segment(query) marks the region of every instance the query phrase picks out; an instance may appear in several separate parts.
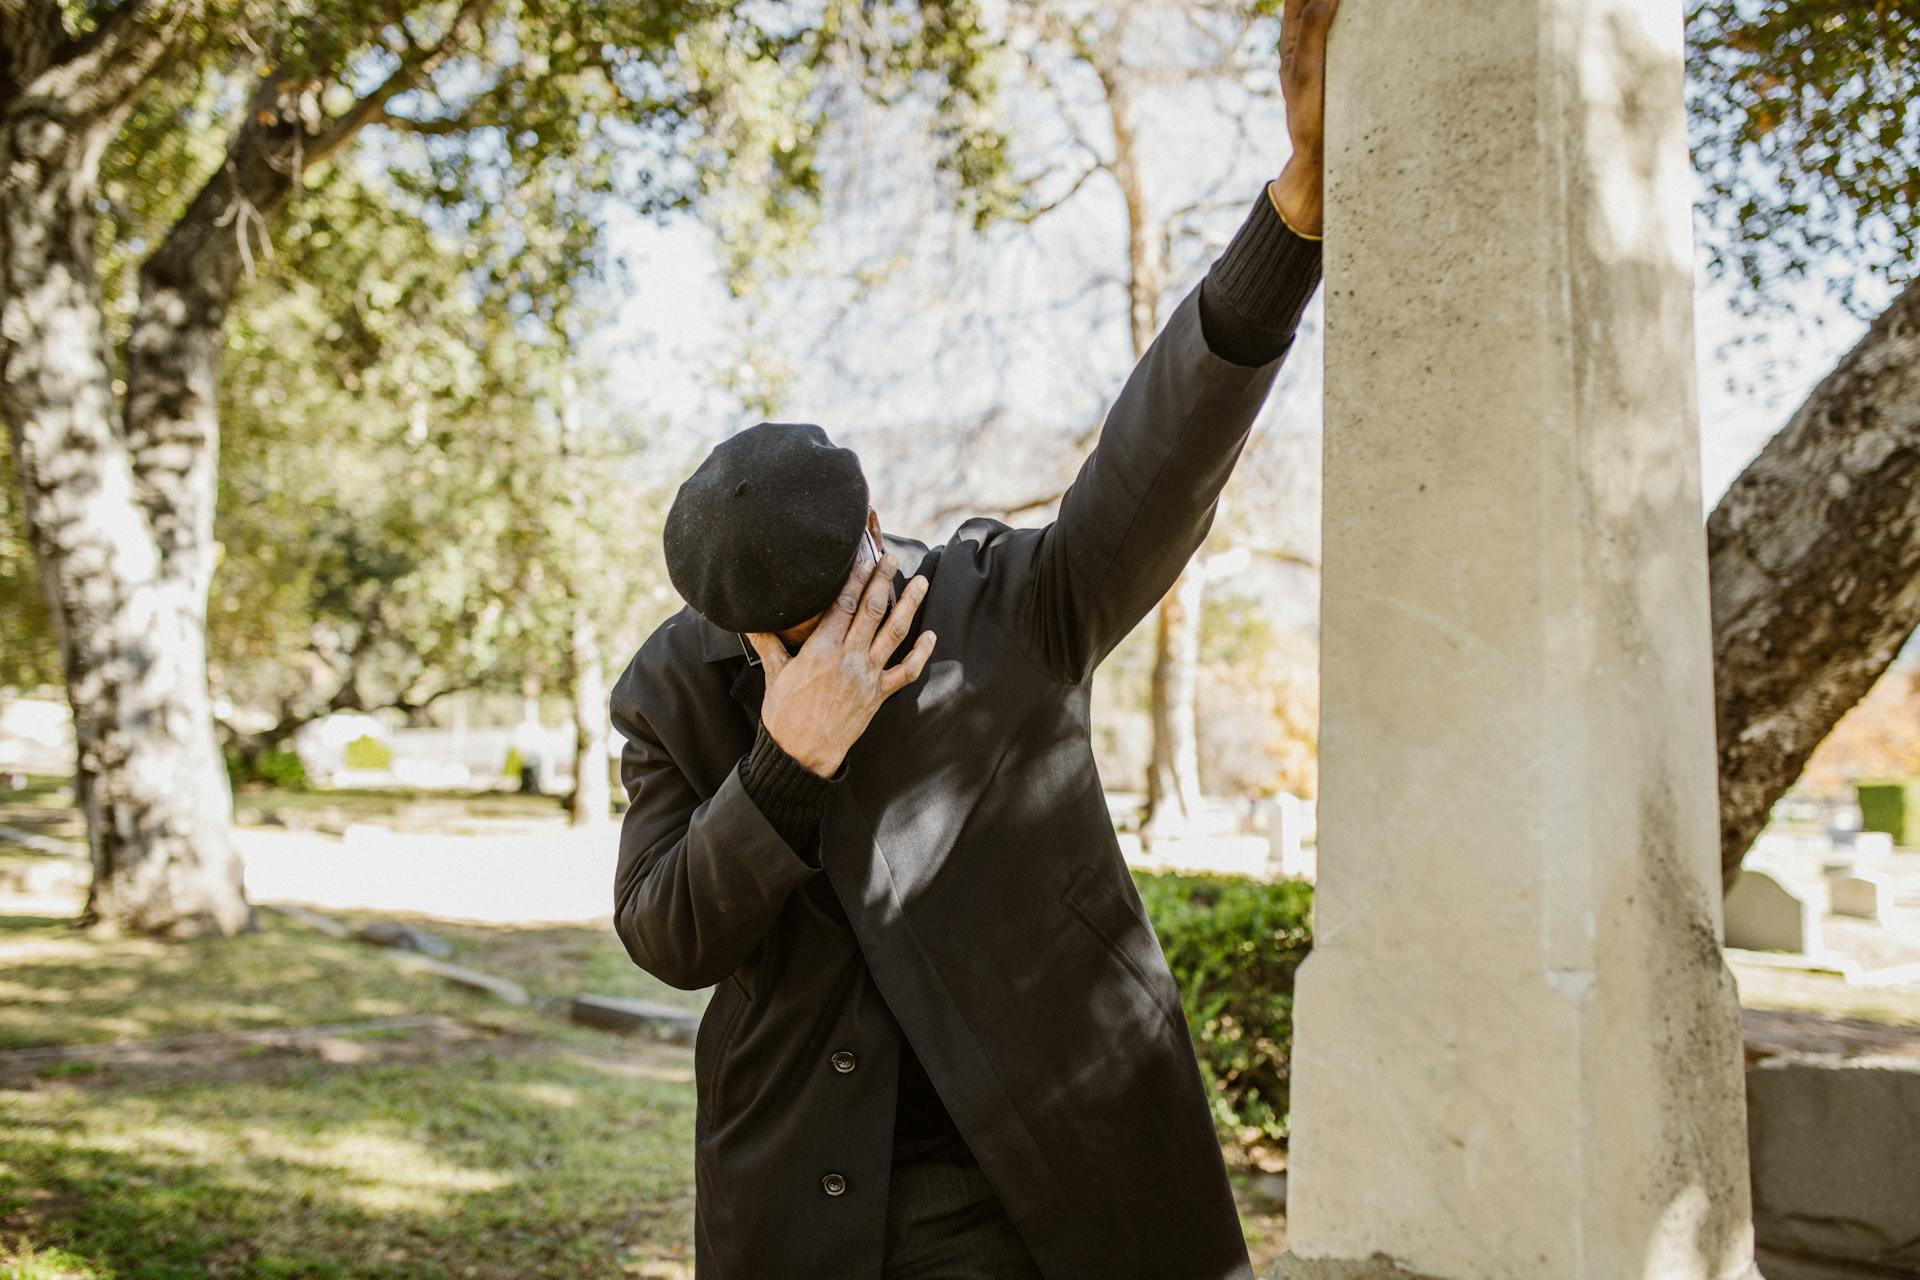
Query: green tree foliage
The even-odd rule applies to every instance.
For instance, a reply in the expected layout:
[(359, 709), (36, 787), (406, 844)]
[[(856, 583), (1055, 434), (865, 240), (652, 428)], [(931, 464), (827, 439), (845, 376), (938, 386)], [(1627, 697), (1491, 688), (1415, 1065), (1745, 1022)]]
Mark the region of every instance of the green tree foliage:
[[(804, 241), (818, 191), (813, 140), (843, 94), (921, 95), (945, 121), (954, 157), (935, 157), (990, 188), (997, 145), (976, 100), (979, 27), (972, 0), (773, 6), (596, 0), (478, 0), (400, 3), (329, 0), (278, 6), (232, 0), (180, 9), (178, 49), (106, 152), (101, 178), (102, 292), (114, 338), (123, 342), (137, 303), (139, 271), (205, 183), (222, 173), (263, 75), (295, 82), (311, 135), (335, 160), (295, 172), (296, 196), (271, 223), (240, 201), (223, 231), (245, 247), (253, 278), (234, 310), (222, 375), (220, 575), (210, 606), (217, 681), (230, 694), (284, 708), (324, 699), (409, 705), (502, 668), (515, 622), (501, 602), (543, 576), (525, 550), (536, 541), (547, 566), (560, 559), (555, 521), (588, 522), (577, 500), (550, 519), (526, 477), (572, 477), (544, 497), (579, 498), (584, 469), (631, 499), (634, 467), (579, 457), (633, 446), (573, 442), (567, 466), (534, 463), (533, 445), (557, 456), (565, 340), (577, 332), (576, 285), (617, 279), (600, 234), (606, 200), (653, 215), (692, 209), (710, 221), (741, 276)], [(23, 604), (8, 611), (7, 681), (43, 677), (53, 654), (11, 485), (0, 523), (0, 596)], [(67, 5), (68, 28), (82, 34), (117, 11), (112, 4)], [(366, 688), (338, 684), (344, 662), (376, 652)]]
[(581, 373), (554, 329), (496, 277), (480, 240), (433, 227), (421, 211), (342, 166), (313, 187), (284, 239), (287, 248), (229, 326), (218, 536), (222, 556), (209, 607), (218, 680), (232, 701), (278, 722), (253, 736), (255, 752), (327, 711), (392, 707), (413, 713), (457, 689), (519, 690), (526, 678), (556, 688), (575, 601), (585, 596), (602, 626), (625, 632), (654, 599), (645, 567), (620, 549), (643, 545), (654, 510), (642, 457), (644, 442), (570, 390)]
[(504, 596), (514, 574), (499, 555), (503, 518), (492, 502), (514, 462), (497, 451), (483, 415), (496, 390), (487, 344), (488, 309), (463, 245), (402, 213), (343, 166), (316, 183), (283, 239), (285, 248), (230, 324), (222, 410), (221, 501), (215, 530), (221, 556), (208, 608), (217, 680), (234, 702), (272, 710), (287, 727), (329, 710), (425, 706), (440, 694), (473, 684), (499, 660)]
[(1920, 258), (1920, 10), (1909, 0), (1697, 0), (1689, 13), (1689, 89), (1694, 159), (1710, 197), (1702, 211), (1703, 231), (1715, 271), (1739, 285), (1749, 305), (1761, 304), (1781, 281), (1816, 278), (1863, 318), (1872, 303), (1856, 294), (1862, 272), (1898, 283), (1914, 278)]

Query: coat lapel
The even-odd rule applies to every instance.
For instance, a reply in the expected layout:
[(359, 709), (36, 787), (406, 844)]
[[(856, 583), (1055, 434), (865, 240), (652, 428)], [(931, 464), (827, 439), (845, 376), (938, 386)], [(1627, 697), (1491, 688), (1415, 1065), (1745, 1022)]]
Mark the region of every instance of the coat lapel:
[(760, 664), (747, 662), (742, 656), (738, 661), (738, 670), (731, 684), (729, 692), (748, 712), (753, 719), (758, 720), (765, 690), (764, 671)]

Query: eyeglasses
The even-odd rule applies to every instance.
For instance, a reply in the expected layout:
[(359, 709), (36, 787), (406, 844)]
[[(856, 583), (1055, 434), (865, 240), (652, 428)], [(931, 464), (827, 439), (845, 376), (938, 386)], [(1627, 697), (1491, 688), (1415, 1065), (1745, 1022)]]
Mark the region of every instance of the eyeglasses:
[[(876, 564), (882, 559), (879, 545), (873, 536), (870, 528), (863, 528), (863, 535), (868, 551), (868, 559)], [(750, 665), (760, 665), (761, 659), (744, 633), (736, 633), (743, 652)]]

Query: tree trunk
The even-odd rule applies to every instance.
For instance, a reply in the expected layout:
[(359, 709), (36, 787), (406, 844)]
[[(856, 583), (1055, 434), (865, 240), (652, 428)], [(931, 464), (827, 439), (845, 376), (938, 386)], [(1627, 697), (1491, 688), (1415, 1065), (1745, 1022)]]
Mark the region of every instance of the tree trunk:
[[(1200, 615), (1205, 573), (1190, 563), (1158, 604), (1150, 701), (1151, 751), (1141, 832), (1143, 840), (1187, 834), (1193, 830), (1201, 805), (1195, 708)], [(1129, 333), (1135, 362), (1142, 358), (1160, 329), (1159, 302), (1165, 280), (1164, 235), (1151, 218), (1139, 164), (1134, 101), (1126, 77), (1102, 66), (1099, 71), (1114, 135), (1113, 171), (1125, 202), (1128, 236)]]
[(1729, 888), (1747, 850), (1816, 747), (1880, 677), (1920, 621), (1920, 283), (1909, 284), (1724, 494), (1708, 521), (1720, 761), (1723, 875)]
[(223, 162), (140, 269), (138, 305), (128, 342), (126, 420), (139, 497), (157, 541), (166, 573), (187, 593), (180, 606), (203, 624), (213, 561), (213, 527), (218, 449), (218, 389), (225, 321), (254, 254), (268, 252), (267, 229), (285, 207), (308, 160), (306, 150), (321, 146), (317, 85), (269, 78), (262, 81)]
[(94, 262), (97, 160), (166, 50), (167, 31), (137, 27), (143, 7), (131, 5), (87, 40), (47, 43), (47, 65), (25, 67), (11, 48), (0, 108), (0, 376), (0, 410), (7, 422), (40, 580), (57, 630), (76, 735), (75, 798), (86, 819), (95, 879), (80, 923), (169, 936), (238, 932), (249, 922), (240, 864), (227, 836), (231, 800), (210, 714), (202, 625), (187, 603), (192, 585), (170, 574), (139, 500), (132, 456), (115, 423), (112, 369)]
[(1145, 840), (1195, 834), (1201, 816), (1196, 715), (1199, 628), (1198, 622), (1206, 578), (1202, 564), (1190, 561), (1158, 607), (1152, 698), (1152, 754), (1149, 767), (1147, 810), (1141, 833)]
[(554, 576), (564, 590), (569, 611), (566, 653), (575, 735), (575, 783), (569, 802), (570, 824), (577, 828), (595, 827), (610, 820), (611, 791), (608, 744), (610, 730), (600, 623), (581, 584), (603, 580), (597, 539), (592, 531), (590, 464), (584, 457), (585, 438), (577, 380), (571, 368), (563, 366), (559, 374), (558, 401), (560, 475), (564, 478), (568, 517), (564, 535), (551, 538), (558, 555)]
[(603, 660), (598, 626), (587, 608), (577, 602), (573, 606), (568, 653), (575, 733), (575, 783), (570, 803), (570, 822), (576, 828), (597, 826), (610, 820), (611, 792), (608, 750), (609, 725)]

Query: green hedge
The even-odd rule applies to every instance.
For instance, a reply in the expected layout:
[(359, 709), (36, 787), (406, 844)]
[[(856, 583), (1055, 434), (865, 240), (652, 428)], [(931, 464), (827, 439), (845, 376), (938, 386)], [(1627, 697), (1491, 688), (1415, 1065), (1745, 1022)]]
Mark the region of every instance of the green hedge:
[(304, 790), (309, 782), (302, 760), (295, 751), (277, 748), (254, 755), (228, 751), (226, 759), (230, 779), (234, 786), (262, 785), (276, 789)]
[(1886, 779), (1857, 782), (1855, 788), (1864, 830), (1889, 833), (1895, 845), (1908, 846), (1920, 843), (1920, 779)]
[(1266, 882), (1235, 875), (1135, 871), (1133, 876), (1181, 994), (1189, 1028), (1208, 1086), (1218, 1130), (1224, 1140), (1284, 1143), (1288, 1126), (1288, 1090), (1294, 974), (1310, 948), (1311, 885), (1296, 881)]

